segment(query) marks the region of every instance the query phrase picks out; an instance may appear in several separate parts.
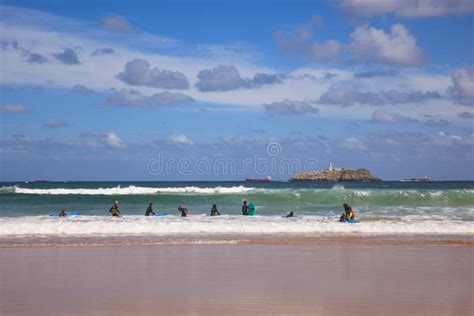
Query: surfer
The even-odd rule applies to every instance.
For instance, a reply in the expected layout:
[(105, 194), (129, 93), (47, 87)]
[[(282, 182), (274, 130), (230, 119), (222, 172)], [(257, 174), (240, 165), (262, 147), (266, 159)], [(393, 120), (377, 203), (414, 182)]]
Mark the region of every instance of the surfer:
[(344, 222), (347, 220), (352, 220), (352, 222), (355, 218), (355, 213), (351, 206), (349, 204), (345, 203), (343, 205), (344, 211), (342, 214), (340, 218), (340, 222)]
[(119, 202), (117, 201), (116, 200), (114, 204), (109, 210), (109, 212), (112, 213), (112, 216), (119, 217), (121, 214), (119, 208)]
[(294, 212), (292, 211), (290, 211), (290, 213), (285, 216), (287, 217), (294, 217)]
[(213, 204), (211, 209), (211, 213), (210, 216), (212, 216), (221, 215), (217, 208), (216, 204)]
[(153, 211), (153, 207), (152, 209), (153, 203), (150, 202), (148, 208), (146, 210), (145, 216), (156, 215)]
[(182, 203), (180, 203), (178, 209), (179, 212), (181, 212), (181, 217), (186, 217), (188, 212), (188, 209), (184, 207), (184, 204)]
[(243, 201), (242, 210), (242, 215), (247, 216), (248, 214), (248, 210), (247, 201)]
[(59, 217), (63, 217), (67, 216), (67, 212), (69, 212), (65, 209), (62, 209), (58, 215)]

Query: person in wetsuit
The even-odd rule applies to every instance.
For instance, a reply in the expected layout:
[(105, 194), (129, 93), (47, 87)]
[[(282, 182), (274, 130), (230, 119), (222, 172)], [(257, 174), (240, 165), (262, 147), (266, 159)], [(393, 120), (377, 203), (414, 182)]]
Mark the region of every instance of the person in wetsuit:
[(292, 211), (290, 211), (290, 213), (285, 216), (287, 217), (294, 217), (294, 212)]
[(210, 216), (212, 216), (221, 215), (217, 208), (216, 204), (213, 204), (211, 209), (211, 213)]
[(340, 222), (344, 222), (347, 220), (354, 220), (355, 218), (355, 213), (351, 206), (346, 203), (343, 204), (344, 211), (341, 216), (340, 218)]
[(181, 212), (181, 217), (186, 217), (188, 212), (188, 209), (184, 207), (184, 205), (182, 202), (180, 205), (179, 203), (178, 211)]
[(146, 210), (145, 216), (156, 215), (153, 211), (153, 207), (152, 209), (153, 203), (149, 203), (149, 205), (147, 209)]
[(59, 217), (63, 217), (67, 216), (67, 210), (66, 209), (62, 209), (58, 215)]
[(243, 201), (242, 210), (242, 215), (247, 216), (248, 214), (248, 210), (247, 201)]
[(116, 200), (114, 204), (109, 210), (109, 212), (113, 215), (111, 216), (119, 217), (121, 214), (119, 208), (119, 202), (117, 201)]

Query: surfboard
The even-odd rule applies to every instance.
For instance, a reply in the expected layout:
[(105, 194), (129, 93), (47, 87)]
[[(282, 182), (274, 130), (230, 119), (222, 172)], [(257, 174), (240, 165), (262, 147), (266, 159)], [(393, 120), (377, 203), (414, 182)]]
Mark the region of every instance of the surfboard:
[(203, 217), (207, 216), (207, 214), (189, 214), (185, 217)]
[(358, 220), (354, 220), (346, 219), (345, 222), (347, 223), (356, 224), (354, 223), (359, 223), (359, 221)]
[(167, 212), (158, 212), (158, 213), (154, 215), (156, 216), (167, 216), (171, 215)]

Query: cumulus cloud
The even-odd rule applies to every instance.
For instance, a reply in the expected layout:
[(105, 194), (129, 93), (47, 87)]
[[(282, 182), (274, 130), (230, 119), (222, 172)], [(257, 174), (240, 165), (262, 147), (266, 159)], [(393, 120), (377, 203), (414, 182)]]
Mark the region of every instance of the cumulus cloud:
[(44, 127), (51, 128), (56, 128), (65, 127), (69, 125), (65, 122), (60, 120), (51, 119), (49, 119), (44, 123)]
[(195, 102), (195, 100), (189, 96), (181, 93), (174, 93), (167, 91), (163, 91), (165, 92), (155, 94), (151, 97), (152, 101), (153, 104), (158, 105), (166, 105), (179, 104)]
[(367, 26), (358, 26), (350, 35), (349, 49), (354, 55), (355, 62), (385, 64), (399, 66), (419, 66), (425, 63), (426, 59), (426, 55), (424, 51), (417, 46), (416, 40), (407, 28), (400, 24), (393, 24), (389, 33), (385, 33), (383, 29), (379, 29)]
[(304, 114), (317, 113), (318, 109), (311, 104), (307, 102), (296, 101), (285, 99), (285, 100), (264, 105), (266, 112), (277, 115), (299, 115)]
[(190, 138), (184, 135), (180, 134), (172, 134), (171, 136), (170, 134), (169, 140), (173, 143), (180, 145), (193, 145), (194, 143)]
[(19, 52), (23, 58), (25, 58), (26, 62), (27, 62), (31, 64), (41, 64), (48, 63), (48, 58), (47, 58), (41, 54), (32, 52), (32, 51), (21, 46), (16, 42), (18, 41), (14, 41), (2, 40), (4, 41), (0, 41), (1, 49), (6, 50), (11, 49)]
[(124, 148), (126, 147), (122, 140), (117, 134), (113, 132), (110, 132), (105, 135), (105, 141), (110, 147), (117, 148)]
[(130, 85), (139, 86), (157, 87), (167, 89), (188, 89), (189, 85), (189, 82), (185, 75), (180, 72), (177, 72), (169, 70), (160, 70), (157, 68), (150, 68), (148, 61), (140, 59), (136, 59), (126, 63), (125, 70), (117, 75), (116, 78)]
[(274, 39), (279, 49), (280, 53), (285, 54), (295, 54), (314, 61), (330, 61), (338, 59), (343, 47), (343, 45), (337, 40), (318, 41), (312, 40), (314, 28), (320, 25), (322, 20), (320, 16), (313, 16), (311, 20), (299, 26), (293, 30), (277, 30), (274, 35)]
[(252, 79), (245, 79), (241, 77), (236, 67), (232, 66), (219, 65), (214, 68), (201, 70), (198, 74), (198, 81), (195, 86), (202, 92), (213, 91), (228, 91), (243, 88), (255, 88), (269, 84), (282, 83), (283, 76), (279, 74), (256, 73)]
[(103, 55), (114, 54), (115, 52), (115, 50), (111, 48), (101, 48), (93, 51), (92, 56), (98, 56)]
[(458, 114), (457, 117), (465, 119), (474, 119), (474, 113), (472, 112), (462, 112)]
[(114, 14), (102, 18), (101, 22), (101, 26), (105, 29), (117, 32), (129, 33), (133, 31), (133, 28), (129, 22), (122, 16), (115, 14)]
[(383, 64), (395, 66), (419, 66), (425, 63), (427, 59), (426, 53), (418, 46), (415, 38), (407, 28), (401, 24), (394, 24), (388, 33), (383, 30), (366, 25), (356, 27), (350, 35), (350, 39), (348, 43), (343, 43), (335, 39), (331, 39), (324, 41), (318, 41), (313, 39), (313, 29), (314, 27), (312, 23), (306, 23), (292, 31), (288, 31), (278, 30), (274, 36), (275, 41), (281, 53), (297, 55), (313, 61), (334, 61), (342, 58), (347, 59), (352, 63)]
[(411, 123), (418, 122), (418, 120), (416, 119), (401, 115), (396, 113), (385, 111), (375, 111), (373, 114), (372, 118), (372, 122), (381, 123)]
[(72, 65), (76, 65), (80, 64), (80, 62), (77, 54), (75, 50), (68, 48), (63, 51), (64, 52), (55, 53), (53, 54), (54, 58), (63, 63), (63, 64)]
[(448, 88), (448, 92), (452, 97), (455, 102), (460, 104), (474, 106), (474, 66), (467, 67), (455, 70), (452, 75), (452, 81), (453, 85)]
[(433, 91), (429, 91), (425, 92), (421, 91), (404, 92), (395, 90), (383, 91), (377, 93), (369, 92), (362, 92), (358, 90), (356, 86), (350, 83), (336, 83), (329, 87), (329, 89), (319, 97), (318, 103), (344, 106), (348, 106), (356, 104), (365, 105), (370, 105), (374, 106), (381, 105), (405, 103), (415, 103), (422, 102), (429, 99), (437, 99), (441, 98), (440, 93)]
[(321, 23), (321, 18), (315, 15), (310, 21), (300, 26), (293, 30), (277, 30), (274, 35), (274, 39), (278, 46), (280, 52), (284, 54), (293, 53), (306, 45), (308, 40), (310, 40), (313, 34), (313, 28)]
[(30, 111), (30, 110), (23, 105), (21, 104), (3, 104), (5, 105), (0, 105), (0, 111), (4, 113), (26, 113)]
[(435, 91), (429, 91), (425, 92), (421, 91), (405, 92), (394, 90), (385, 91), (381, 92), (381, 94), (387, 103), (393, 103), (391, 104), (400, 103), (414, 103), (423, 101), (429, 99), (440, 99), (441, 95)]
[(36, 53), (30, 53), (27, 58), (27, 62), (31, 64), (41, 64), (48, 63), (48, 59), (44, 56), (40, 54)]
[(225, 91), (238, 89), (245, 85), (245, 81), (241, 78), (239, 72), (234, 66), (229, 66), (219, 65), (212, 69), (207, 69), (203, 70), (198, 73), (198, 77), (199, 81), (196, 83), (196, 87), (201, 91)]
[(106, 99), (105, 102), (106, 105), (115, 106), (123, 106), (140, 107), (144, 107), (150, 105), (150, 101), (147, 97), (143, 96), (141, 92), (136, 90), (130, 89), (123, 89), (119, 91), (114, 91), (114, 94)]
[(76, 93), (87, 95), (88, 94), (94, 94), (95, 92), (94, 90), (87, 87), (81, 84), (77, 84), (72, 87), (72, 91)]
[(370, 0), (339, 0), (338, 6), (345, 12), (352, 15), (363, 16), (368, 16), (381, 15), (391, 13), (401, 17), (408, 18), (439, 16), (465, 14), (474, 12), (474, 3), (470, 0), (403, 0), (405, 1), (393, 0), (376, 1)]
[(355, 86), (349, 83), (337, 83), (329, 87), (328, 91), (322, 94), (317, 102), (324, 104), (329, 104), (345, 106), (356, 104), (356, 103), (370, 105), (381, 105), (385, 103), (379, 94), (375, 93), (367, 92), (359, 92)]

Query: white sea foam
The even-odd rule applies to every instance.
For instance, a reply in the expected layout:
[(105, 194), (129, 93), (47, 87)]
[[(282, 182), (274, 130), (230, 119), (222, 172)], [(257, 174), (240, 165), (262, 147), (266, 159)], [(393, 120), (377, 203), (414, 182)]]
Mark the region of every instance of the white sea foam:
[(253, 217), (231, 216), (192, 218), (182, 218), (173, 216), (161, 217), (127, 216), (120, 218), (115, 218), (103, 216), (83, 216), (67, 218), (55, 218), (43, 216), (28, 216), (24, 217), (8, 217), (0, 218), (0, 237), (63, 236), (167, 236), (174, 237), (182, 235), (213, 236), (228, 234), (237, 235), (241, 238), (258, 235), (296, 235), (314, 236), (355, 234), (360, 235), (456, 235), (474, 236), (474, 221), (459, 221), (436, 218), (431, 219), (414, 217), (401, 220), (389, 220), (367, 221), (356, 224), (338, 223), (334, 217), (312, 216), (306, 216), (290, 219), (273, 216), (259, 216)]
[(66, 195), (70, 194), (75, 195), (138, 195), (161, 194), (171, 193), (172, 194), (234, 194), (243, 193), (256, 189), (251, 187), (238, 186), (228, 187), (211, 187), (203, 188), (194, 186), (178, 187), (149, 187), (131, 186), (123, 187), (118, 186), (110, 188), (96, 188), (92, 189), (82, 188), (60, 188), (38, 189), (14, 187), (14, 192), (24, 194), (56, 195)]

